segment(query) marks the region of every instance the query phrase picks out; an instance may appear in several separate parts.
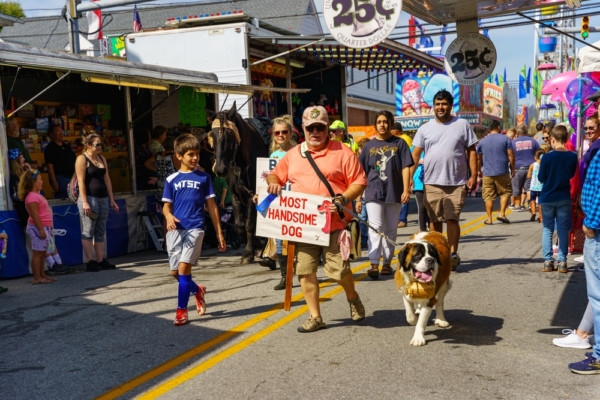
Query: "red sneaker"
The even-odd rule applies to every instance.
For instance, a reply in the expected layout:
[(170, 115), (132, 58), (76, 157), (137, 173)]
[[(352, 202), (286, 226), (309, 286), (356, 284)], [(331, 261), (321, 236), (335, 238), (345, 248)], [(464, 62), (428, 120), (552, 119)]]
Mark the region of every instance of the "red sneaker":
[(198, 285), (199, 291), (195, 294), (195, 298), (197, 307), (197, 311), (199, 315), (204, 315), (206, 311), (206, 304), (204, 298), (204, 297), (206, 293), (206, 288), (204, 285), (200, 284)]
[(176, 311), (176, 316), (174, 321), (174, 325), (176, 326), (180, 326), (188, 323), (188, 313), (187, 308), (185, 309), (179, 309), (179, 307)]

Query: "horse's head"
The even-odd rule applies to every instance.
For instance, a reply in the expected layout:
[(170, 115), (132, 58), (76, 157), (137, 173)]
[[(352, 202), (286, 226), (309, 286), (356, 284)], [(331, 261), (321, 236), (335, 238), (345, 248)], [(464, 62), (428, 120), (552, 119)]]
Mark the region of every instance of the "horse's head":
[(212, 142), (215, 152), (215, 163), (213, 170), (218, 177), (226, 177), (232, 167), (236, 165), (235, 160), (238, 154), (241, 140), (239, 130), (235, 123), (236, 118), (239, 117), (236, 108), (236, 103), (234, 102), (231, 109), (227, 111), (214, 112), (208, 109), (205, 109), (211, 129), (209, 133), (209, 138)]

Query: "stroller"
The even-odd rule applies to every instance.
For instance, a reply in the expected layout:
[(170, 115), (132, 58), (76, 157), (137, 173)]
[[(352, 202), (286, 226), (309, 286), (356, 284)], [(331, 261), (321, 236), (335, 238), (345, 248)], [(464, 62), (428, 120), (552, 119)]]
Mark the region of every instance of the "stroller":
[[(219, 213), (221, 222), (221, 227), (227, 246), (237, 250), (242, 244), (242, 240), (235, 227), (235, 223), (233, 213), (233, 206), (227, 206), (223, 209), (219, 209)], [(209, 215), (205, 211), (206, 233), (204, 242), (213, 247), (217, 247), (218, 245), (216, 237), (216, 232)]]

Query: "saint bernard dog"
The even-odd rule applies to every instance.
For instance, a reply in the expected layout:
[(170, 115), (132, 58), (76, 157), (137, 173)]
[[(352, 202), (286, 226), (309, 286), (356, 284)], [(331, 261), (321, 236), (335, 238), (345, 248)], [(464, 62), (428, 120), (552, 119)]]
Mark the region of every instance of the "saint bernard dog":
[[(443, 235), (437, 232), (421, 232), (413, 235), (401, 250), (398, 256), (399, 260), (399, 266), (394, 277), (396, 286), (403, 296), (407, 322), (412, 325), (416, 325), (416, 329), (410, 344), (414, 346), (422, 346), (426, 344), (424, 334), (426, 326), (434, 305), (436, 306), (436, 316), (434, 323), (437, 327), (445, 328), (449, 327), (449, 323), (445, 320), (443, 305), (444, 298), (451, 285), (449, 278), (452, 269), (450, 250), (447, 240)], [(419, 309), (417, 318), (415, 308)]]

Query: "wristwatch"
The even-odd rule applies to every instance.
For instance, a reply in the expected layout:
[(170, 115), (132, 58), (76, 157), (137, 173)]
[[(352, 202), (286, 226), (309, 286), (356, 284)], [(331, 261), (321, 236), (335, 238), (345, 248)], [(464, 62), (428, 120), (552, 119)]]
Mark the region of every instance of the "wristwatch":
[(343, 206), (346, 206), (348, 204), (348, 200), (344, 195), (340, 194), (336, 195), (336, 197), (338, 200), (339, 202), (339, 198), (341, 198), (341, 202)]

